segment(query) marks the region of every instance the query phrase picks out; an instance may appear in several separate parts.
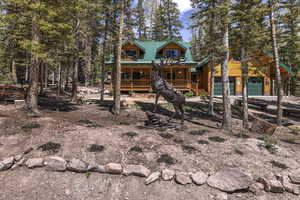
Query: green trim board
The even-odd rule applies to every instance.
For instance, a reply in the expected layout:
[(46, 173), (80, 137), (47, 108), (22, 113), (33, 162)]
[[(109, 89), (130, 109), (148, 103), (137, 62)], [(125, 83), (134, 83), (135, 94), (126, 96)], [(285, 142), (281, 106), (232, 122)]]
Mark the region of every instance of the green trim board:
[[(296, 75), (296, 73), (292, 71), (291, 67), (290, 67), (283, 63), (284, 62), (279, 61), (279, 66), (283, 68), (289, 73), (294, 76)], [(274, 59), (274, 57), (272, 53), (271, 52), (263, 51), (265, 54), (273, 59)]]

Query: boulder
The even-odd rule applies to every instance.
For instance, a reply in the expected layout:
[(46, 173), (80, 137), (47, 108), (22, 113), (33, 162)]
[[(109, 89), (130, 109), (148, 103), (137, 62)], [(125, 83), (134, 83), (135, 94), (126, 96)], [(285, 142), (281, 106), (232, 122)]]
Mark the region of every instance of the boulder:
[(206, 183), (208, 176), (208, 175), (201, 171), (198, 171), (198, 172), (191, 174), (191, 178), (193, 182), (197, 185), (204, 185), (202, 184)]
[(175, 181), (179, 184), (184, 185), (193, 183), (192, 182), (192, 181), (189, 174), (180, 172), (176, 173)]
[(15, 156), (15, 161), (19, 162), (23, 157), (23, 155), (19, 155)]
[(59, 171), (61, 172), (66, 171), (67, 167), (67, 162), (63, 158), (56, 156), (51, 156), (53, 157), (49, 157), (44, 160), (45, 169), (48, 171)]
[(81, 160), (76, 158), (72, 158), (68, 163), (67, 166), (67, 170), (74, 172), (80, 173), (84, 173), (88, 171), (88, 164), (85, 162)]
[(105, 166), (104, 165), (96, 164), (90, 164), (88, 167), (88, 171), (102, 173), (106, 173)]
[(298, 195), (300, 194), (300, 187), (297, 185), (293, 185), (293, 194)]
[(228, 197), (227, 193), (221, 192), (217, 194), (216, 194), (214, 198), (214, 200), (227, 200), (228, 198)]
[(289, 177), (292, 183), (296, 184), (300, 184), (300, 175), (289, 175)]
[(6, 170), (10, 169), (13, 165), (14, 163), (14, 159), (15, 161), (14, 157), (10, 157), (3, 159), (0, 163), (0, 171)]
[(123, 170), (123, 174), (127, 176), (131, 175), (136, 176), (144, 177), (148, 177), (150, 173), (150, 170), (145, 167), (141, 165), (125, 165)]
[(264, 188), (265, 191), (268, 192), (270, 191), (270, 184), (269, 180), (264, 177), (260, 177), (259, 179), (258, 177), (258, 182), (262, 184), (263, 184)]
[(249, 191), (256, 195), (261, 195), (263, 190), (264, 190), (264, 185), (260, 183), (256, 182), (257, 183), (253, 183), (253, 184), (249, 186)]
[(292, 193), (293, 193), (293, 184), (290, 183), (290, 178), (289, 180), (288, 176), (279, 176), (278, 179), (283, 186), (285, 190), (286, 191)]
[(44, 166), (43, 162), (45, 161), (41, 158), (32, 158), (28, 159), (25, 163), (25, 167), (26, 166), (29, 168), (43, 167)]
[(279, 182), (281, 181), (275, 180), (271, 180), (270, 182), (269, 180), (270, 186), (270, 192), (277, 193), (283, 193), (285, 191), (283, 185)]
[(152, 183), (156, 181), (160, 178), (161, 174), (161, 172), (157, 171), (158, 172), (153, 172), (153, 173), (149, 175), (145, 181), (146, 186), (147, 185)]
[(114, 163), (109, 163), (105, 165), (105, 169), (106, 173), (113, 174), (122, 174), (123, 170), (122, 166), (120, 165), (122, 164)]
[(174, 170), (164, 169), (162, 172), (162, 179), (165, 181), (169, 181), (173, 179), (175, 175), (175, 171)]
[(249, 187), (253, 182), (251, 177), (237, 168), (225, 168), (220, 171), (209, 177), (207, 181), (208, 185), (214, 188), (216, 188), (222, 191), (227, 192), (233, 192), (239, 190), (244, 190), (249, 188)]

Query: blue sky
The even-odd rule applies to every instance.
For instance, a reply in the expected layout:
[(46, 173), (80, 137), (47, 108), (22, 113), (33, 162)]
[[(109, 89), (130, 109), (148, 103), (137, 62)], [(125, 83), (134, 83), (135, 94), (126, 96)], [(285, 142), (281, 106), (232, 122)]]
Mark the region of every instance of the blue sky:
[(176, 2), (181, 13), (181, 15), (180, 19), (184, 27), (181, 30), (181, 34), (183, 38), (184, 41), (190, 41), (191, 39), (191, 33), (188, 29), (189, 26), (191, 21), (190, 18), (189, 18), (192, 12), (191, 1), (189, 0), (173, 0)]

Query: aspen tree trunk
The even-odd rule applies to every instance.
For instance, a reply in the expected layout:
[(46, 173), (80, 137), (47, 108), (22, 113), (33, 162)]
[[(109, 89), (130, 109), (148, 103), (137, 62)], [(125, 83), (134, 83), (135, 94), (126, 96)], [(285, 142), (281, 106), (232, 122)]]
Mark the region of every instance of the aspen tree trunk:
[(25, 72), (25, 82), (28, 83), (29, 81), (29, 67), (26, 63)]
[(121, 3), (121, 12), (119, 24), (119, 28), (117, 38), (116, 58), (115, 63), (115, 80), (114, 95), (115, 93), (114, 100), (114, 114), (117, 118), (120, 114), (120, 99), (121, 93), (120, 95), (121, 77), (121, 56), (122, 44), (123, 34), (124, 16), (124, 0), (122, 0)]
[(228, 70), (229, 52), (229, 36), (228, 25), (226, 25), (225, 30), (223, 41), (223, 45), (226, 51), (226, 53), (224, 57), (223, 62), (221, 66), (222, 81), (223, 95), (223, 110), (224, 108), (223, 115), (223, 128), (228, 131), (232, 131), (232, 126), (231, 107), (230, 99), (229, 84)]
[(55, 83), (55, 68), (52, 73), (52, 85), (56, 84)]
[(79, 43), (80, 25), (80, 21), (81, 20), (77, 19), (75, 31), (75, 38), (76, 54), (74, 60), (74, 65), (72, 77), (72, 90), (71, 97), (72, 101), (75, 101), (77, 99), (78, 81), (78, 76), (79, 58), (79, 54), (78, 56), (79, 50)]
[(277, 125), (280, 126), (282, 125), (282, 103), (283, 91), (281, 77), (279, 65), (279, 58), (277, 42), (276, 33), (276, 29), (274, 13), (274, 4), (273, 0), (270, 0), (268, 1), (269, 5), (269, 10), (271, 30), (272, 45), (273, 51), (273, 55), (275, 62), (276, 80), (277, 100)]
[[(242, 44), (241, 51), (241, 58), (242, 76), (242, 89), (243, 107), (243, 128), (247, 129), (249, 128), (248, 115), (248, 85), (247, 87), (248, 79), (248, 66), (246, 58), (246, 50), (244, 44)], [(243, 34), (242, 39), (244, 42), (244, 34), (246, 33), (241, 33)]]
[[(32, 53), (31, 61), (30, 74), (30, 84), (29, 89), (27, 95), (26, 104), (27, 102), (27, 109), (35, 113), (38, 113), (38, 93), (39, 73), (39, 58), (34, 54), (36, 53)], [(40, 41), (39, 32), (39, 26), (37, 22), (37, 16), (34, 14), (32, 17), (32, 24), (31, 31), (32, 43), (35, 45), (39, 45)], [(37, 0), (33, 0), (34, 5), (35, 4), (39, 2)]]
[(69, 78), (69, 65), (66, 70), (65, 77), (65, 81), (64, 90), (67, 91), (68, 90)]
[[(105, 67), (106, 51), (107, 51), (106, 48), (107, 45), (106, 45), (108, 26), (108, 17), (106, 14), (105, 19), (105, 23), (104, 36), (103, 41), (102, 56), (101, 63), (102, 61), (101, 66), (101, 95), (100, 100), (103, 101), (104, 99), (105, 81)], [(108, 12), (107, 10), (106, 12)]]
[(12, 67), (11, 72), (12, 72), (11, 74), (12, 78), (11, 76), (13, 82), (16, 84), (18, 83), (17, 72), (16, 66), (15, 59), (12, 60), (12, 64), (11, 69)]

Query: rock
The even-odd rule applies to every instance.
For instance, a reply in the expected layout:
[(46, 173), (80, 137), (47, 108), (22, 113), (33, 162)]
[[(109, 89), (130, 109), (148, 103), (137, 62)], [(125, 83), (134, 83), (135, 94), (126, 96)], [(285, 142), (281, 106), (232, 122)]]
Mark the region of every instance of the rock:
[(277, 126), (270, 123), (264, 120), (257, 118), (253, 121), (251, 128), (252, 133), (253, 132), (258, 132), (256, 133), (263, 134), (272, 135), (276, 129), (277, 127)]
[(14, 100), (15, 108), (18, 109), (23, 108), (24, 107), (26, 103), (25, 104), (25, 100)]
[(67, 166), (67, 170), (74, 172), (80, 173), (84, 173), (88, 171), (88, 164), (85, 162), (81, 160), (76, 158), (73, 158), (69, 161), (71, 162), (68, 162)]
[(15, 156), (15, 161), (19, 162), (23, 157), (23, 155), (19, 155)]
[[(291, 169), (295, 169), (299, 168), (299, 166), (298, 162), (291, 158), (282, 158), (284, 159), (280, 159), (280, 163), (282, 163), (287, 166), (287, 167)], [(278, 152), (283, 155), (287, 154), (283, 152), (286, 151), (283, 147), (279, 147), (281, 148), (278, 148)]]
[(197, 185), (202, 185), (207, 181), (208, 175), (201, 171), (198, 171), (198, 172), (191, 174), (191, 178), (193, 182)]
[(249, 186), (249, 191), (256, 195), (261, 195), (263, 190), (264, 190), (264, 185), (260, 183), (256, 182), (257, 183), (253, 183), (253, 184)]
[(270, 191), (270, 183), (266, 178), (262, 177), (260, 177), (259, 179), (258, 177), (258, 182), (262, 184), (263, 184), (264, 188), (265, 191), (268, 192)]
[(147, 185), (152, 183), (156, 181), (160, 178), (161, 174), (161, 172), (157, 171), (158, 172), (153, 172), (153, 173), (149, 175), (145, 181), (146, 186)]
[(220, 171), (209, 177), (207, 181), (208, 185), (214, 188), (216, 188), (222, 191), (227, 192), (233, 192), (239, 190), (244, 190), (249, 188), (249, 187), (253, 182), (251, 177), (240, 170), (236, 168), (225, 168)]
[(300, 175), (289, 175), (289, 177), (292, 183), (296, 184), (300, 184)]
[(109, 163), (105, 165), (105, 169), (106, 173), (113, 174), (122, 174), (123, 169), (121, 165), (122, 164), (114, 163)]
[(94, 164), (90, 164), (88, 167), (88, 171), (96, 172), (101, 173), (106, 173), (105, 166), (104, 165)]
[(11, 168), (14, 163), (14, 159), (15, 160), (13, 156), (11, 157), (9, 157), (2, 160), (0, 166), (0, 171), (7, 170)]
[(271, 180), (270, 182), (269, 180), (270, 186), (270, 192), (277, 193), (283, 193), (285, 191), (283, 185), (279, 182), (281, 181), (275, 180)]
[(43, 159), (41, 158), (32, 158), (28, 159), (25, 163), (25, 167), (26, 166), (29, 168), (43, 167)]
[(66, 171), (67, 167), (67, 162), (63, 158), (56, 156), (51, 156), (53, 157), (49, 157), (44, 160), (44, 163), (46, 170), (51, 171)]
[(162, 172), (162, 179), (165, 181), (169, 181), (173, 179), (175, 175), (175, 171), (174, 170), (164, 169)]
[(144, 177), (148, 177), (150, 173), (150, 170), (145, 167), (141, 165), (125, 165), (123, 170), (123, 174), (127, 176), (131, 175), (136, 176)]
[(175, 181), (179, 184), (184, 185), (193, 183), (192, 182), (192, 181), (189, 174), (185, 173), (178, 172), (180, 173), (176, 173)]
[(293, 184), (290, 183), (288, 176), (279, 176), (278, 179), (283, 186), (285, 190), (286, 191), (292, 193), (293, 193)]
[(298, 195), (300, 194), (300, 187), (297, 185), (293, 185), (293, 194)]
[(220, 193), (219, 193), (215, 195), (214, 199), (217, 200), (227, 200), (228, 198), (228, 197), (227, 193), (222, 193), (224, 192)]

